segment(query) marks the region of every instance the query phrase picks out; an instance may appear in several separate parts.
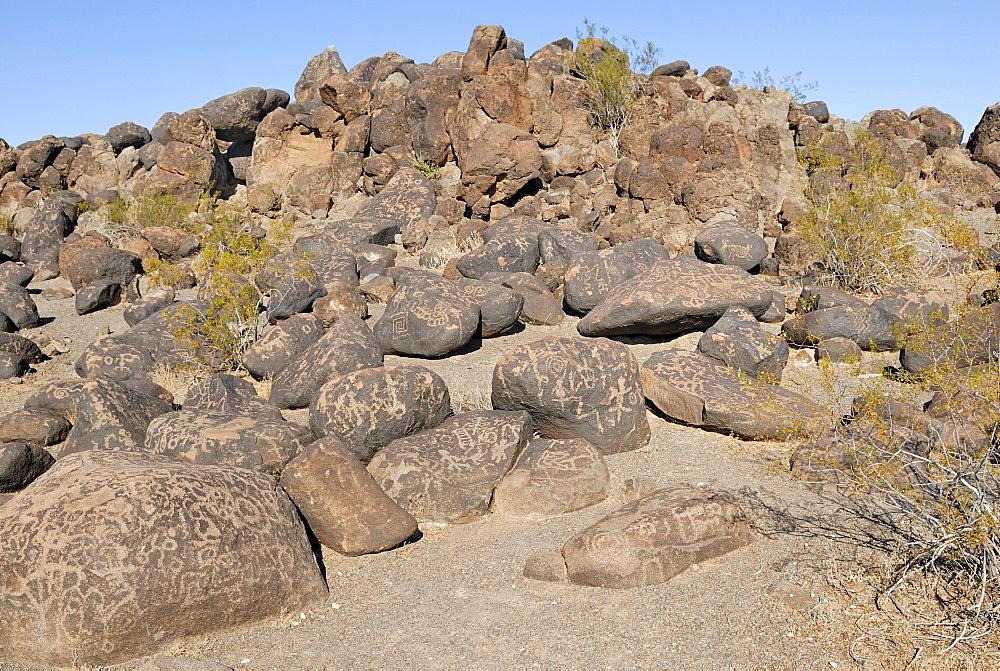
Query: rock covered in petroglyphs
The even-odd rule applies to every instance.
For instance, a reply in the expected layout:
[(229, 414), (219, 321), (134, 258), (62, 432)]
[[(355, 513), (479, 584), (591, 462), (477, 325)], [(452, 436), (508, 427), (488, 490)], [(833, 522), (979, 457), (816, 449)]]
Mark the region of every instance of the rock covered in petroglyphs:
[(307, 427), (267, 417), (260, 418), (236, 414), (201, 410), (183, 410), (158, 417), (150, 422), (145, 439), (146, 451), (197, 464), (236, 466), (279, 476), (286, 464), (311, 442), (312, 436)]
[(10, 442), (0, 445), (0, 493), (6, 493), (16, 491), (24, 488), (50, 468), (55, 461), (54, 457), (42, 447), (18, 442)]
[(280, 408), (296, 408), (307, 407), (321, 387), (329, 381), (353, 371), (383, 365), (383, 350), (366, 324), (360, 320), (352, 317), (344, 317), (328, 330), (325, 335), (307, 348), (275, 378), (271, 389), (270, 402)]
[(543, 262), (547, 264), (558, 262), (569, 264), (576, 255), (581, 252), (596, 252), (600, 245), (593, 236), (572, 229), (548, 228), (537, 234), (540, 256)]
[(524, 235), (505, 235), (495, 237), (474, 250), (456, 259), (456, 268), (464, 277), (478, 279), (489, 272), (522, 272), (533, 273), (539, 264), (539, 255), (537, 239)]
[(151, 296), (142, 298), (130, 304), (123, 313), (123, 318), (130, 327), (134, 326), (144, 319), (170, 306), (173, 302), (166, 298), (158, 296)]
[(749, 311), (739, 305), (728, 309), (720, 319), (704, 333), (698, 344), (698, 349), (701, 353), (754, 378), (762, 378), (772, 381), (780, 381), (784, 366), (788, 362), (789, 348), (784, 339), (763, 331), (759, 323)]
[(309, 314), (297, 314), (269, 328), (262, 338), (249, 347), (242, 356), (241, 363), (254, 378), (260, 380), (268, 377), (273, 378), (283, 371), (301, 354), (324, 335), (323, 325), (317, 316)]
[(185, 396), (184, 410), (202, 410), (212, 412), (278, 420), (283, 420), (280, 410), (260, 397), (252, 383), (229, 374), (215, 374), (191, 386)]
[(599, 451), (583, 438), (563, 440), (533, 439), (522, 453), (514, 467), (502, 480), (494, 492), (493, 511), (509, 517), (528, 519), (544, 519), (599, 503), (608, 497), (610, 479), (607, 467)]
[(492, 406), (499, 410), (526, 410), (531, 414), (540, 435), (547, 438), (584, 438), (606, 455), (637, 449), (649, 442), (650, 434), (636, 360), (625, 345), (604, 339), (550, 336), (512, 349), (502, 356), (495, 367), (492, 385)]
[(800, 395), (774, 384), (743, 385), (739, 378), (718, 362), (698, 353), (675, 349), (668, 349), (653, 354), (641, 368), (642, 387), (644, 395), (669, 417), (694, 426), (734, 433), (742, 438), (786, 440), (791, 437), (808, 433), (822, 424), (823, 414), (812, 402)]
[(525, 303), (525, 299), (523, 295), (508, 287), (486, 282), (470, 279), (459, 280), (459, 287), (472, 301), (478, 304), (481, 312), (481, 335), (485, 338), (496, 336), (503, 333), (517, 322)]
[(294, 505), (270, 477), (242, 469), (184, 464), (156, 456), (95, 451), (68, 456), (0, 509), (0, 610), (0, 650), (4, 659), (45, 666), (110, 665), (170, 647), (178, 639), (256, 622), (310, 607), (326, 598), (327, 590)]
[(401, 506), (421, 522), (467, 523), (486, 514), (496, 485), (511, 467), (532, 434), (532, 418), (525, 412), (506, 412), (485, 410), (459, 414), (447, 420), (437, 427), (412, 436), (395, 440), (375, 455), (368, 467), (379, 486)]
[(692, 564), (704, 561), (737, 549), (752, 542), (752, 533), (743, 513), (733, 499), (726, 495), (688, 486), (675, 486), (657, 490), (622, 508), (567, 541), (562, 550), (570, 581), (582, 585), (611, 588), (630, 588), (662, 583), (679, 574)]
[[(31, 268), (8, 261), (0, 263), (0, 282), (5, 282), (18, 285), (25, 287), (30, 283), (34, 276), (34, 272)], [(3, 258), (4, 253), (0, 247), (0, 258)]]
[(149, 348), (132, 341), (125, 340), (117, 336), (111, 336), (88, 345), (75, 364), (75, 370), (80, 377), (86, 377), (100, 373), (119, 381), (149, 376), (157, 365)]
[(353, 217), (327, 226), (327, 233), (332, 237), (346, 244), (356, 244), (371, 243), (381, 245), (392, 244), (396, 234), (433, 214), (436, 204), (434, 188), (430, 180), (415, 169), (405, 167), (399, 169), (382, 190), (362, 209)]
[(326, 294), (326, 289), (311, 277), (302, 278), (293, 276), (283, 279), (270, 293), (267, 309), (268, 320), (272, 323), (289, 318), (293, 315), (310, 310), (314, 302)]
[(67, 380), (58, 380), (44, 385), (24, 401), (23, 408), (42, 408), (65, 419), (70, 423), (75, 423), (77, 419), (80, 394), (86, 381), (77, 379), (69, 379)]
[(736, 267), (676, 259), (655, 265), (651, 269), (624, 281), (610, 291), (603, 300), (578, 323), (577, 330), (585, 336), (607, 336), (637, 334), (667, 335), (706, 328), (715, 322), (732, 305), (744, 306), (756, 317), (762, 315), (772, 304), (771, 288), (761, 280)]
[(735, 266), (748, 271), (758, 266), (769, 254), (767, 246), (761, 237), (733, 221), (711, 225), (702, 230), (695, 238), (695, 254), (701, 261)]
[(785, 322), (782, 326), (782, 333), (789, 342), (801, 346), (810, 346), (827, 339), (840, 337), (852, 340), (862, 349), (868, 351), (886, 351), (898, 349), (898, 342), (889, 325), (888, 315), (880, 310), (871, 306), (859, 307), (842, 305), (834, 307), (811, 311)]
[(358, 288), (351, 286), (327, 286), (327, 295), (316, 300), (312, 306), (313, 314), (320, 319), (324, 326), (328, 327), (332, 325), (343, 316), (351, 316), (361, 319), (365, 319), (369, 316), (368, 303)]
[(81, 288), (75, 296), (75, 307), (77, 314), (82, 315), (101, 310), (119, 303), (122, 295), (122, 286), (116, 280), (97, 280)]
[(478, 329), (481, 315), (478, 305), (456, 283), (428, 273), (415, 271), (407, 273), (400, 278), (382, 316), (373, 328), (375, 335), (388, 353), (429, 357), (442, 356), (463, 346), (470, 341)]
[(484, 280), (493, 282), (502, 277), (502, 284), (523, 297), (523, 304), (518, 319), (522, 323), (532, 325), (555, 325), (561, 323), (565, 316), (562, 309), (562, 302), (548, 288), (544, 281), (538, 277), (524, 272), (507, 274), (485, 275)]
[(60, 456), (88, 450), (143, 451), (147, 428), (153, 419), (174, 410), (172, 405), (154, 396), (128, 388), (110, 377), (98, 374), (86, 380), (77, 394), (77, 418), (60, 452)]
[(434, 371), (418, 366), (384, 366), (352, 372), (323, 386), (315, 396), (310, 406), (310, 425), (315, 437), (335, 435), (344, 441), (358, 459), (368, 461), (378, 451), (394, 440), (437, 426), (451, 414), (451, 403), (449, 391), (444, 381)]
[(565, 277), (565, 299), (567, 307), (576, 312), (587, 313), (604, 300), (611, 290), (626, 280), (647, 271), (657, 264), (669, 260), (667, 250), (653, 239), (644, 238), (625, 243), (606, 250), (580, 251), (569, 256)]
[(4, 281), (0, 281), (0, 313), (5, 314), (17, 329), (28, 329), (35, 328), (39, 323), (39, 317), (37, 307), (30, 295), (28, 290), (18, 284)]
[(417, 531), (417, 521), (390, 498), (376, 483), (369, 472), (346, 445), (334, 436), (327, 436), (307, 446), (283, 471), (280, 482), (307, 521), (312, 532), (321, 543), (344, 555), (357, 555), (378, 552), (397, 546)]
[(71, 428), (69, 423), (60, 416), (41, 408), (26, 408), (0, 417), (0, 444), (11, 442), (21, 442), (45, 447), (56, 444), (64, 440)]

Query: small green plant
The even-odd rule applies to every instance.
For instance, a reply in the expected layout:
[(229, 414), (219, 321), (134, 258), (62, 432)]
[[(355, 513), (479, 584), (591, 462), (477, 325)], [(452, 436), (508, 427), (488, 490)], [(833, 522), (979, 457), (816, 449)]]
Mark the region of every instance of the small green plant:
[(577, 49), (567, 54), (567, 63), (573, 72), (586, 81), (586, 88), (580, 100), (581, 106), (591, 114), (597, 127), (607, 133), (613, 147), (617, 152), (621, 133), (629, 121), (640, 90), (640, 80), (634, 72), (648, 74), (656, 65), (656, 58), (660, 51), (651, 41), (641, 48), (637, 41), (628, 36), (612, 37), (607, 27), (598, 26), (584, 17), (583, 30), (577, 29)]
[(124, 237), (137, 237), (143, 227), (168, 226), (190, 230), (192, 225), (189, 220), (191, 214), (211, 206), (212, 197), (208, 194), (195, 201), (182, 199), (170, 194), (163, 194), (155, 196), (134, 196), (118, 199), (105, 204), (96, 210), (102, 220), (102, 230), (112, 241)]
[(826, 266), (843, 288), (854, 291), (879, 294), (894, 286), (917, 285), (948, 262), (948, 249), (971, 253), (979, 248), (976, 232), (955, 218), (941, 213), (890, 165), (881, 146), (865, 133), (858, 131), (847, 161), (827, 150), (824, 134), (799, 157), (808, 172), (823, 171), (829, 179), (818, 180), (805, 191), (807, 206), (795, 225), (797, 230), (820, 250)]
[(754, 71), (749, 75), (742, 71), (737, 71), (732, 78), (732, 85), (744, 85), (750, 88), (762, 89), (770, 87), (780, 90), (785, 90), (796, 102), (805, 103), (808, 97), (808, 92), (814, 91), (819, 88), (818, 82), (803, 82), (801, 78), (803, 73), (799, 71), (790, 75), (785, 75), (778, 79), (772, 74), (769, 67), (765, 67), (762, 71)]
[(0, 235), (6, 235), (14, 237), (18, 237), (21, 233), (16, 224), (14, 218), (13, 213), (5, 210), (0, 210)]
[(416, 167), (419, 172), (430, 179), (438, 179), (441, 175), (440, 167), (433, 163), (428, 161), (422, 157), (419, 156), (415, 157)]

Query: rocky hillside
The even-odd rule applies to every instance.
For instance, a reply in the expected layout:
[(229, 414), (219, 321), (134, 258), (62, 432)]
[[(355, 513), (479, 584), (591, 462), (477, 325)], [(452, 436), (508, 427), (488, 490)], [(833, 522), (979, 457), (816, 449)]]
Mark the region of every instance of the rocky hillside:
[[(524, 577), (558, 584), (621, 589), (663, 584), (692, 566), (754, 544), (761, 523), (734, 492), (654, 474), (622, 482), (645, 446), (662, 444), (669, 426), (785, 444), (785, 465), (809, 482), (866, 483), (866, 463), (899, 465), (892, 445), (906, 446), (902, 474), (944, 455), (994, 449), (1000, 401), (974, 386), (995, 373), (998, 326), (993, 239), (1000, 205), (1000, 105), (989, 108), (965, 145), (962, 125), (936, 108), (874, 111), (857, 124), (838, 119), (819, 101), (800, 104), (783, 91), (732, 86), (730, 70), (716, 65), (701, 75), (681, 60), (629, 78), (623, 127), (602, 127), (587, 101), (593, 85), (574, 58), (618, 58), (621, 52), (601, 40), (552, 42), (530, 56), (498, 26), (478, 26), (467, 49), (420, 64), (392, 52), (346, 68), (332, 46), (308, 62), (291, 96), (276, 89), (246, 88), (180, 114), (168, 111), (150, 130), (126, 121), (101, 134), (0, 146), (0, 373), (5, 413), (0, 421), (0, 660), (47, 665), (112, 664), (155, 653), (192, 636), (239, 628), (328, 604), (331, 581), (322, 550), (344, 557), (396, 552), (432, 528), (494, 518), (530, 523), (584, 519), (569, 536), (519, 562)], [(883, 371), (894, 385), (915, 390), (904, 402), (830, 396), (815, 362), (859, 362)], [(847, 272), (823, 231), (836, 204), (851, 233), (875, 241), (860, 265), (913, 267), (874, 278)], [(969, 375), (951, 387), (937, 376), (942, 362)], [(116, 323), (91, 342), (98, 315)], [(868, 463), (854, 449), (877, 446)]]

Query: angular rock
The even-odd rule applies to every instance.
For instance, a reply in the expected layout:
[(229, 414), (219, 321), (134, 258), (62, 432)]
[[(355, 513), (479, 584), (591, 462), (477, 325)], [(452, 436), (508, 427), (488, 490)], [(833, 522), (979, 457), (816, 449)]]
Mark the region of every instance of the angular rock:
[(129, 251), (107, 247), (85, 248), (70, 254), (65, 246), (59, 256), (60, 269), (69, 279), (76, 292), (85, 286), (100, 280), (113, 281), (123, 285), (128, 285), (142, 269), (141, 258)]
[(532, 430), (531, 417), (525, 412), (504, 412), (484, 410), (456, 415), (435, 428), (408, 437), (395, 440), (375, 455), (367, 469), (384, 491), (419, 521), (442, 523), (467, 523), (486, 514), (496, 486), (511, 467), (531, 436)]
[(522, 453), (514, 467), (503, 479), (495, 490), (492, 507), (493, 511), (509, 517), (524, 519), (544, 519), (597, 504), (606, 499), (610, 491), (610, 476), (603, 458), (595, 447), (582, 438), (563, 440), (532, 440)]
[(691, 565), (725, 554), (750, 543), (753, 536), (745, 515), (734, 500), (726, 495), (688, 486), (675, 486), (657, 490), (622, 508), (567, 541), (562, 550), (570, 581), (582, 585), (611, 588), (631, 588), (662, 583), (681, 573)]
[(279, 482), (299, 509), (318, 541), (342, 554), (352, 556), (378, 552), (393, 548), (412, 536), (417, 530), (417, 521), (397, 504), (380, 488), (371, 475), (347, 446), (334, 436), (328, 436), (309, 445), (286, 466)]
[(566, 305), (572, 310), (581, 313), (587, 313), (604, 300), (610, 291), (624, 281), (650, 269), (657, 264), (669, 260), (667, 250), (653, 239), (645, 238), (618, 245), (608, 250), (577, 252), (570, 257), (564, 279)]
[(328, 286), (326, 289), (328, 293), (314, 302), (312, 306), (312, 311), (326, 327), (331, 326), (344, 316), (352, 316), (359, 319), (365, 319), (369, 316), (368, 303), (359, 289), (351, 286), (342, 286), (336, 287)]
[(442, 356), (467, 344), (478, 330), (481, 315), (478, 305), (455, 283), (429, 273), (409, 272), (399, 280), (382, 316), (374, 327), (375, 336), (388, 353), (429, 357)]
[(667, 335), (705, 328), (716, 322), (729, 307), (736, 305), (745, 307), (756, 317), (762, 315), (772, 304), (771, 289), (761, 280), (736, 267), (675, 259), (660, 263), (639, 275), (624, 281), (610, 291), (603, 300), (577, 324), (578, 332), (586, 336), (607, 336), (636, 334)]
[(130, 122), (124, 122), (113, 127), (105, 134), (104, 138), (110, 145), (115, 154), (119, 154), (127, 147), (133, 147), (137, 149), (152, 140), (149, 130), (137, 124)]
[(811, 346), (823, 340), (840, 337), (852, 340), (864, 351), (889, 351), (899, 348), (897, 340), (890, 327), (887, 314), (878, 309), (868, 306), (862, 308), (843, 305), (809, 312), (789, 320), (782, 325), (782, 335), (790, 342), (799, 346)]
[(576, 255), (581, 252), (597, 252), (599, 248), (598, 241), (591, 236), (581, 232), (569, 229), (550, 229), (542, 230), (538, 235), (538, 243), (541, 260), (545, 263), (561, 262), (569, 264)]
[(8, 261), (0, 263), (0, 282), (4, 282), (19, 285), (25, 288), (34, 277), (34, 272), (31, 268)]
[(218, 139), (227, 142), (252, 141), (259, 123), (266, 115), (278, 107), (279, 100), (269, 96), (266, 90), (256, 87), (251, 87), (221, 97), (211, 101), (202, 106), (199, 111), (212, 126)]
[(134, 326), (144, 319), (170, 306), (174, 302), (163, 297), (153, 296), (151, 297), (145, 297), (133, 302), (123, 311), (123, 318), (129, 326)]
[(148, 242), (162, 259), (175, 263), (195, 253), (201, 244), (198, 237), (181, 229), (169, 226), (143, 227), (140, 232), (142, 237)]
[(116, 280), (97, 280), (80, 289), (77, 293), (75, 299), (75, 307), (77, 314), (82, 315), (108, 308), (119, 303), (122, 295), (122, 286)]
[(314, 302), (326, 294), (326, 289), (312, 278), (301, 278), (293, 276), (285, 279), (275, 288), (271, 290), (267, 307), (267, 315), (269, 323), (275, 323), (296, 314), (310, 310)]
[(54, 457), (46, 450), (39, 446), (16, 442), (0, 443), (0, 494), (17, 491), (23, 489), (50, 468), (55, 461)]
[(5, 314), (17, 329), (30, 329), (39, 325), (39, 317), (37, 307), (27, 290), (19, 285), (0, 281), (0, 313)]
[(321, 387), (330, 381), (355, 370), (380, 366), (383, 362), (383, 350), (366, 324), (353, 317), (343, 317), (318, 340), (307, 348), (274, 379), (271, 390), (270, 401), (279, 408), (298, 408), (307, 407)]
[(723, 365), (698, 353), (668, 348), (654, 354), (642, 365), (641, 374), (643, 394), (661, 411), (670, 418), (694, 426), (734, 434), (749, 440), (785, 440), (810, 433), (823, 424), (825, 418), (821, 410), (805, 397), (773, 384), (745, 385)]
[(314, 397), (310, 406), (310, 427), (316, 437), (334, 435), (341, 439), (359, 460), (368, 462), (377, 451), (393, 441), (437, 426), (451, 414), (451, 400), (447, 386), (437, 374), (422, 366), (386, 366), (355, 371), (324, 385)]
[(517, 322), (525, 303), (524, 296), (511, 288), (471, 279), (465, 279), (458, 282), (460, 288), (471, 300), (479, 305), (481, 316), (481, 337), (486, 338), (499, 335), (506, 331)]
[(534, 273), (539, 261), (538, 245), (537, 240), (526, 236), (499, 236), (493, 238), (476, 249), (458, 258), (455, 266), (463, 276), (468, 278), (479, 279), (489, 272), (521, 272)]
[(163, 650), (183, 638), (241, 626), (309, 608), (323, 601), (328, 593), (303, 526), (291, 501), (269, 477), (240, 469), (184, 464), (153, 456), (95, 451), (66, 457), (0, 509), (0, 573), (8, 578), (0, 589), (0, 646), (6, 659), (42, 666), (110, 665)]
[(283, 418), (279, 409), (266, 401), (258, 395), (255, 388), (250, 382), (229, 374), (216, 374), (189, 387), (183, 406), (185, 410), (200, 410), (224, 414), (243, 415), (250, 417), (272, 419), (280, 422)]
[(70, 425), (64, 418), (40, 408), (26, 408), (0, 417), (0, 444), (15, 442), (27, 443), (44, 447), (63, 442), (70, 430)]
[(263, 337), (246, 350), (241, 359), (242, 366), (256, 379), (274, 378), (283, 371), (307, 349), (322, 337), (324, 333), (323, 325), (315, 315), (307, 314), (296, 314), (272, 327), (265, 333)]
[(235, 414), (202, 410), (182, 410), (158, 417), (150, 422), (146, 435), (145, 445), (146, 451), (197, 464), (208, 464), (246, 468), (279, 477), (286, 464), (313, 440), (307, 427), (267, 417), (257, 418)]
[(836, 337), (820, 341), (817, 345), (816, 352), (816, 361), (826, 360), (836, 363), (856, 363), (861, 360), (862, 352), (861, 348), (852, 340), (840, 337)]
[(369, 243), (381, 245), (393, 244), (395, 236), (403, 230), (432, 215), (436, 205), (434, 188), (429, 179), (413, 168), (400, 168), (382, 190), (364, 207), (355, 216), (327, 227), (328, 234), (346, 244), (360, 244)]
[(333, 74), (347, 74), (346, 69), (337, 50), (334, 46), (327, 46), (324, 51), (310, 59), (295, 86), (294, 93), (297, 102), (311, 102), (320, 100), (319, 85)]
[(758, 235), (734, 222), (725, 222), (710, 226), (702, 230), (695, 238), (695, 254), (701, 261), (735, 266), (748, 271), (758, 266), (768, 255), (769, 251), (763, 239)]
[(785, 340), (762, 330), (756, 318), (746, 308), (735, 306), (728, 309), (720, 319), (704, 333), (698, 344), (698, 351), (705, 355), (752, 377), (777, 382), (781, 380), (781, 376), (789, 355), (789, 349)]
[(562, 310), (562, 302), (550, 291), (544, 281), (539, 277), (522, 272), (517, 273), (490, 273), (484, 276), (483, 280), (490, 283), (499, 282), (504, 286), (509, 288), (524, 300), (517, 320), (525, 324), (538, 325), (556, 325), (562, 322), (565, 316)]
[(550, 336), (512, 349), (502, 356), (495, 367), (492, 384), (492, 404), (498, 410), (527, 410), (531, 415), (539, 434), (546, 438), (584, 438), (606, 455), (638, 449), (649, 441), (650, 433), (636, 360), (626, 346), (606, 339), (592, 340), (576, 337)]

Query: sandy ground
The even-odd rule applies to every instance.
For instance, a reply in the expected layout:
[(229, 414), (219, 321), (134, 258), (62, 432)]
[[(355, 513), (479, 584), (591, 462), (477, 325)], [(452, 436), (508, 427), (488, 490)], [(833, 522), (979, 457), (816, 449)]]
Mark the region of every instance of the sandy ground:
[[(732, 491), (746, 488), (792, 502), (808, 499), (809, 492), (782, 473), (791, 445), (741, 442), (728, 437), (674, 424), (650, 410), (652, 442), (635, 452), (607, 457), (614, 493), (605, 503), (543, 523), (525, 523), (491, 515), (480, 522), (457, 526), (423, 525), (421, 540), (380, 555), (347, 558), (328, 550), (323, 555), (330, 586), (330, 603), (309, 613), (291, 613), (283, 620), (185, 643), (165, 653), (185, 669), (206, 662), (253, 668), (380, 667), (686, 667), (838, 668), (851, 664), (850, 649), (863, 634), (856, 622), (866, 605), (839, 589), (830, 563), (843, 552), (825, 540), (782, 536), (763, 537), (742, 549), (690, 569), (665, 584), (630, 590), (610, 590), (528, 580), (521, 574), (526, 558), (539, 551), (557, 551), (568, 538), (624, 504), (628, 479), (648, 479), (662, 485), (685, 483)], [(74, 315), (72, 299), (50, 301), (34, 294), (41, 314), (49, 322), (29, 334), (71, 339), (71, 350), (43, 363), (18, 386), (0, 381), (0, 412), (14, 411), (35, 388), (52, 379), (74, 377), (73, 364), (85, 346), (107, 328), (116, 333), (125, 329), (121, 306), (81, 318)], [(475, 343), (462, 352), (439, 360), (419, 360), (446, 379), (457, 403), (469, 408), (486, 401), (495, 361), (510, 347), (547, 335), (575, 333), (575, 318), (555, 327), (530, 327), (502, 337)], [(913, 656), (913, 650), (885, 650), (868, 655), (892, 666)], [(667, 343), (629, 344), (640, 362)], [(808, 380), (814, 365), (790, 363), (788, 377)], [(306, 422), (306, 410), (286, 413), (292, 421)], [(688, 335), (675, 344), (688, 346), (697, 341)], [(780, 581), (787, 581), (773, 596), (768, 593)], [(389, 356), (386, 363), (415, 360)], [(135, 668), (147, 660), (138, 660), (121, 668)], [(61, 286), (61, 279), (38, 285)], [(0, 669), (17, 668), (0, 662)]]

